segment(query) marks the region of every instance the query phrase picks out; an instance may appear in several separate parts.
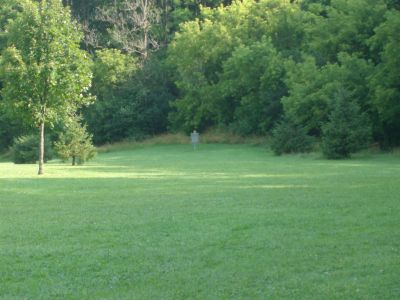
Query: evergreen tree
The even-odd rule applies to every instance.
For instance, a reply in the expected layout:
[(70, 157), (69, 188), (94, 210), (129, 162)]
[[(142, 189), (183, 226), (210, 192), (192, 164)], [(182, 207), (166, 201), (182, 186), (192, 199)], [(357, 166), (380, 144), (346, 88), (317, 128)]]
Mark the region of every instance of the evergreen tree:
[(329, 116), (329, 120), (322, 128), (323, 135), (322, 140), (322, 148), (324, 155), (328, 158), (333, 159), (348, 158), (352, 154), (366, 147), (371, 137), (371, 127), (367, 120), (365, 115), (360, 112), (359, 106), (346, 95), (346, 90), (340, 89), (337, 93), (334, 101), (333, 108)]
[(272, 132), (271, 148), (276, 155), (286, 154), (291, 153), (301, 153), (308, 152), (312, 150), (312, 144), (313, 140), (307, 133), (306, 129), (300, 125), (296, 124), (292, 119), (286, 116), (282, 121), (277, 123)]
[(60, 134), (58, 142), (53, 143), (58, 156), (64, 161), (68, 160), (72, 157), (72, 165), (83, 164), (87, 161), (95, 156), (96, 152), (95, 148), (92, 144), (92, 135), (88, 134), (85, 125), (82, 126), (77, 118), (74, 118), (66, 125), (65, 132)]

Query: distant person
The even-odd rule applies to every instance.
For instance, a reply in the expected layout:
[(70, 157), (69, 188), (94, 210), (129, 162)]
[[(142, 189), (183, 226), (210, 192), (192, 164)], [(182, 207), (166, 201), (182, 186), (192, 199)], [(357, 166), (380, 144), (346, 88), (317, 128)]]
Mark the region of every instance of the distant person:
[(193, 146), (193, 149), (196, 150), (197, 146), (197, 145), (199, 142), (199, 133), (195, 130), (191, 133), (190, 138), (191, 136), (191, 142)]

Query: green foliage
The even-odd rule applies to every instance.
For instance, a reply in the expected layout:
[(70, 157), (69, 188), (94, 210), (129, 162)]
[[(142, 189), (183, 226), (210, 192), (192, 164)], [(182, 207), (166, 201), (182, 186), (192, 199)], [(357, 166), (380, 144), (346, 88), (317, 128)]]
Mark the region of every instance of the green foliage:
[(20, 8), (17, 1), (13, 0), (1, 0), (0, 3), (0, 53), (6, 46), (6, 42), (7, 44), (5, 30), (7, 24), (10, 20), (15, 19), (17, 13)]
[(362, 59), (343, 53), (339, 55), (339, 62), (318, 67), (313, 57), (305, 56), (303, 62), (297, 64), (290, 62), (286, 64), (286, 72), (287, 76), (285, 81), (289, 90), (289, 95), (282, 98), (282, 101), (285, 113), (290, 115), (296, 123), (305, 127), (309, 133), (319, 136), (321, 133), (321, 126), (328, 121), (332, 99), (334, 99), (337, 90), (343, 87), (347, 90), (351, 98), (366, 111), (370, 111), (370, 105), (368, 102), (369, 89), (368, 82), (368, 76), (373, 69), (370, 63)]
[(129, 55), (123, 54), (120, 50), (114, 49), (103, 49), (95, 52), (95, 56), (96, 55), (93, 66), (93, 88), (96, 93), (101, 94), (105, 93), (108, 90), (121, 83), (126, 81), (138, 68), (138, 61), (133, 57)]
[(126, 128), (125, 132), (129, 138), (138, 139), (166, 132), (168, 124), (167, 116), (170, 109), (169, 104), (174, 98), (174, 94), (175, 87), (172, 82), (170, 71), (166, 66), (164, 56), (153, 55), (151, 59), (147, 60), (139, 71), (125, 83), (121, 90), (120, 96), (123, 101), (116, 117), (121, 121), (120, 129)]
[(400, 130), (398, 102), (399, 47), (397, 29), (400, 18), (397, 10), (388, 11), (388, 7), (397, 7), (390, 1), (361, 0), (349, 1), (338, 0), (328, 1), (301, 1), (300, 5), (293, 1), (265, 1), (234, 2), (230, 6), (213, 9), (203, 9), (199, 20), (184, 23), (169, 48), (169, 61), (176, 74), (175, 81), (180, 93), (179, 97), (171, 104), (174, 110), (170, 117), (173, 128), (179, 128), (188, 132), (195, 127), (202, 129), (215, 126), (228, 126), (237, 132), (244, 134), (268, 132), (275, 121), (280, 118), (282, 110), (308, 131), (312, 135), (321, 136), (322, 126), (328, 121), (333, 99), (337, 90), (343, 86), (348, 92), (349, 96), (372, 121), (375, 139), (393, 145), (400, 143)]
[(28, 132), (33, 131), (29, 128), (28, 128), (16, 120), (6, 113), (5, 109), (0, 106), (0, 152), (4, 151), (12, 145), (14, 138), (22, 135)]
[(214, 92), (213, 85), (217, 80), (217, 74), (222, 68), (222, 58), (227, 56), (231, 50), (232, 42), (228, 29), (224, 24), (219, 25), (207, 20), (203, 22), (193, 21), (183, 25), (181, 33), (176, 34), (174, 42), (170, 45), (168, 56), (169, 62), (176, 74), (176, 84), (180, 91), (181, 95), (180, 99), (173, 102), (172, 106), (175, 111), (170, 116), (173, 128), (182, 129), (189, 132), (194, 128), (202, 129), (212, 124), (215, 119), (218, 112), (214, 108)]
[[(20, 136), (26, 133), (25, 126), (16, 121), (13, 117), (8, 114), (6, 108), (2, 102), (1, 91), (3, 84), (0, 76), (0, 152), (5, 150), (11, 146), (15, 137)], [(9, 21), (15, 19), (16, 15), (20, 9), (20, 5), (16, 1), (12, 0), (0, 0), (0, 64), (1, 62), (1, 53), (7, 45), (6, 32), (6, 26)]]
[(139, 140), (145, 137), (166, 131), (169, 103), (172, 99), (172, 85), (170, 75), (161, 56), (153, 55), (139, 67), (137, 59), (115, 50), (103, 50), (98, 52), (94, 65), (94, 75), (93, 92), (97, 97), (97, 102), (85, 110), (85, 119), (88, 124), (89, 131), (94, 134), (94, 143), (99, 144), (118, 141), (128, 138)]
[(327, 6), (314, 6), (310, 7), (311, 13), (310, 17), (312, 21), (305, 26), (306, 40), (304, 47), (306, 51), (315, 57), (318, 65), (323, 65), (327, 63), (334, 63), (338, 61), (338, 54), (342, 52), (357, 55), (363, 58), (368, 58), (370, 54), (368, 43), (368, 38), (374, 35), (374, 28), (379, 25), (382, 21), (387, 8), (383, 0), (354, 0), (350, 1), (338, 0), (332, 0)]
[[(119, 93), (122, 86), (133, 74), (137, 70), (138, 66), (137, 60), (128, 55), (122, 53), (121, 51), (112, 49), (97, 50), (93, 66), (93, 74), (94, 74), (92, 91), (96, 95), (97, 99), (95, 103), (84, 110), (85, 119), (87, 122), (89, 130), (94, 136), (94, 141), (96, 144), (113, 141), (120, 139), (121, 132), (115, 129), (117, 124), (120, 120), (115, 114), (121, 107), (121, 101)], [(126, 128), (122, 129), (123, 133)]]
[(329, 120), (322, 128), (323, 133), (322, 142), (322, 148), (324, 155), (328, 158), (333, 159), (348, 158), (352, 154), (366, 147), (370, 141), (371, 135), (371, 127), (365, 115), (361, 114), (359, 106), (349, 98), (344, 90), (339, 90), (336, 95), (332, 111), (329, 116)]
[[(39, 144), (37, 135), (26, 135), (15, 138), (12, 147), (10, 148), (11, 152), (12, 161), (16, 164), (29, 164), (36, 163), (39, 157)], [(47, 161), (52, 159), (53, 153), (49, 139), (46, 139), (45, 148), (45, 155), (44, 160)]]
[(264, 134), (271, 129), (273, 123), (279, 118), (282, 109), (280, 99), (286, 92), (286, 87), (282, 80), (284, 72), (282, 61), (283, 59), (278, 53), (270, 41), (264, 39), (263, 41), (254, 43), (249, 46), (239, 46), (233, 52), (231, 57), (224, 62), (223, 67), (223, 73), (217, 86), (221, 98), (218, 102), (217, 110), (219, 113), (218, 117), (219, 123), (225, 124), (229, 124), (233, 131), (244, 135), (249, 134)]
[(386, 15), (386, 19), (375, 31), (377, 35), (370, 39), (371, 48), (378, 53), (378, 63), (374, 71), (370, 76), (370, 80), (372, 92), (372, 102), (375, 109), (377, 110), (379, 117), (377, 126), (380, 127), (379, 133), (381, 136), (380, 140), (388, 146), (400, 145), (400, 88), (399, 84), (400, 80), (400, 29), (400, 11), (389, 11)]
[(115, 0), (62, 0), (65, 6), (66, 5), (70, 6), (74, 15), (79, 16), (84, 19), (89, 19), (93, 17), (95, 13), (96, 8), (105, 5), (111, 5), (115, 3)]
[(311, 152), (313, 144), (313, 139), (307, 133), (306, 129), (300, 125), (294, 123), (291, 119), (286, 117), (285, 119), (277, 123), (272, 131), (271, 148), (276, 155), (279, 155), (291, 153), (298, 153)]
[(70, 123), (66, 125), (65, 132), (61, 133), (59, 137), (59, 140), (54, 143), (54, 147), (58, 155), (62, 160), (66, 161), (72, 158), (72, 165), (75, 165), (77, 163), (81, 165), (87, 161), (93, 158), (96, 154), (96, 150), (92, 143), (92, 136), (86, 132), (86, 125), (81, 125), (77, 119), (73, 119)]
[[(301, 30), (299, 26), (303, 21), (298, 5), (287, 1), (276, 1), (268, 0), (257, 1), (233, 2), (230, 6), (202, 10), (202, 19), (182, 24), (181, 31), (175, 37), (169, 48), (168, 57), (169, 63), (176, 72), (176, 84), (180, 91), (180, 96), (172, 105), (175, 111), (169, 116), (173, 127), (189, 131), (195, 127), (201, 129), (216, 125), (231, 125), (243, 134), (265, 132), (279, 116), (281, 106), (278, 99), (286, 93), (283, 78), (282, 57), (296, 55), (296, 48), (301, 42)], [(282, 51), (282, 56), (277, 51)]]
[(69, 10), (63, 7), (61, 2), (57, 0), (42, 0), (38, 2), (26, 0), (21, 3), (21, 10), (16, 17), (8, 22), (5, 35), (8, 46), (2, 52), (0, 63), (0, 77), (3, 83), (1, 93), (3, 105), (17, 119), (26, 124), (40, 128), (40, 139), (39, 174), (43, 174), (44, 129), (46, 124), (52, 125), (67, 118), (82, 106), (89, 104), (94, 99), (87, 94), (91, 84), (92, 74), (90, 68), (91, 61), (86, 53), (79, 48), (82, 34), (76, 22), (72, 21)]
[[(14, 136), (29, 132), (19, 120), (35, 125), (42, 118), (44, 108), (36, 105), (38, 101), (30, 100), (37, 90), (42, 97), (47, 81), (53, 92), (47, 94), (62, 102), (68, 98), (58, 96), (71, 86), (56, 78), (72, 78), (72, 75), (56, 75), (60, 65), (69, 66), (67, 56), (59, 46), (76, 45), (72, 53), (82, 45), (94, 54), (94, 83), (90, 91), (98, 97), (97, 103), (83, 110), (85, 121), (96, 145), (127, 139), (138, 140), (167, 130), (189, 132), (196, 128), (202, 131), (212, 128), (226, 128), (229, 132), (242, 135), (268, 135), (276, 121), (287, 115), (310, 135), (321, 137), (323, 127), (329, 120), (337, 90), (344, 87), (348, 96), (370, 120), (374, 139), (382, 146), (393, 147), (400, 144), (399, 65), (399, 5), (397, 0), (259, 0), (232, 1), (228, 0), (135, 1), (115, 0), (62, 0), (63, 4), (71, 7), (72, 13), (84, 26), (86, 39), (82, 42), (76, 22), (72, 24), (73, 30), (61, 29), (62, 20), (69, 20), (69, 12), (61, 13), (58, 19), (46, 7), (47, 19), (58, 20), (39, 23), (44, 13), (39, 11), (30, 17), (22, 17), (34, 11), (56, 1), (0, 0), (0, 42), (2, 73), (0, 80), (3, 98), (0, 110), (5, 115), (0, 117), (0, 142), (5, 149)], [(46, 104), (46, 122), (50, 125), (72, 115), (83, 103), (68, 105), (50, 105), (53, 100)], [(47, 36), (60, 42), (48, 47), (44, 47)], [(73, 67), (76, 74), (87, 67), (81, 62)], [(87, 84), (80, 92), (87, 101)], [(38, 42), (34, 45), (28, 41), (33, 37)], [(47, 64), (53, 57), (57, 64)], [(11, 91), (7, 82), (15, 83)], [(74, 59), (84, 56), (81, 51)], [(145, 13), (140, 7), (150, 9)], [(83, 82), (75, 77), (74, 82)], [(40, 82), (35, 89), (34, 82)]]
[(3, 51), (1, 63), (0, 74), (3, 81), (2, 97), (11, 111), (16, 112), (15, 116), (22, 118), (26, 123), (38, 125), (42, 122), (52, 123), (67, 116), (71, 111), (75, 111), (80, 106), (88, 103), (93, 99), (84, 96), (91, 84), (90, 61), (85, 53), (78, 48), (82, 35), (76, 23), (71, 21), (69, 11), (63, 8), (59, 1), (52, 0), (38, 2), (27, 1), (22, 6), (22, 10), (15, 19), (9, 22), (6, 35), (8, 47)]

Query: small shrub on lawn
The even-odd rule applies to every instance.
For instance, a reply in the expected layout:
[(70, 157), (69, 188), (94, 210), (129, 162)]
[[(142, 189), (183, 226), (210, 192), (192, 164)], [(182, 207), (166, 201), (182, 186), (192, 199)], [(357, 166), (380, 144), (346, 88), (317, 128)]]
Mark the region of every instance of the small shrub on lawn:
[(272, 131), (271, 148), (276, 155), (280, 155), (290, 153), (302, 153), (311, 151), (313, 142), (312, 137), (308, 136), (306, 130), (301, 126), (296, 124), (288, 118), (286, 118), (278, 123)]
[[(25, 135), (14, 139), (13, 147), (12, 145), (11, 150), (11, 155), (12, 161), (16, 164), (22, 164), (37, 163), (39, 156), (39, 139), (37, 135)], [(44, 158), (45, 162), (52, 159), (53, 153), (50, 142), (47, 137), (45, 140), (45, 154)]]

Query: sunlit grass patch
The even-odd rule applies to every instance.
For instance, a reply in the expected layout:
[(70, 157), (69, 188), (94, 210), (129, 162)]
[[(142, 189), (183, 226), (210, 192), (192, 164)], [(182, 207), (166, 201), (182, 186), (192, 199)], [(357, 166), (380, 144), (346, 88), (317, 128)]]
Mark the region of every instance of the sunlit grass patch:
[(46, 164), (45, 176), (36, 176), (37, 166), (0, 163), (0, 299), (50, 299), (59, 298), (82, 299), (311, 299), (394, 299), (400, 296), (398, 287), (400, 239), (399, 231), (400, 157), (393, 155), (366, 155), (343, 161), (327, 161), (314, 154), (276, 157), (260, 146), (202, 144), (195, 152), (189, 144), (167, 145), (162, 144), (102, 153), (85, 165), (74, 167), (56, 160)]

